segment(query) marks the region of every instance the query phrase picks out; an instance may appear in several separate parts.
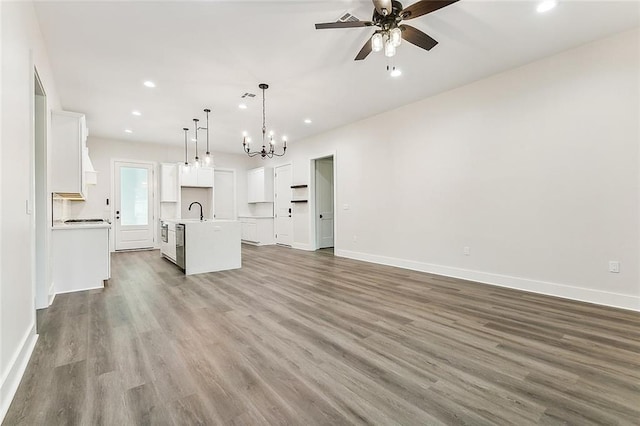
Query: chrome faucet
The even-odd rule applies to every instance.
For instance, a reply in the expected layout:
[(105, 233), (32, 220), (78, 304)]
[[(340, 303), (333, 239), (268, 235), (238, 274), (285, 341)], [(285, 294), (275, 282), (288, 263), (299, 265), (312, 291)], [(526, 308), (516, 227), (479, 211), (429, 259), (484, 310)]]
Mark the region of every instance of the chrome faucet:
[(191, 211), (191, 207), (195, 204), (197, 204), (200, 208), (200, 221), (203, 221), (203, 208), (201, 204), (202, 203), (196, 202), (192, 202), (189, 206), (188, 210)]

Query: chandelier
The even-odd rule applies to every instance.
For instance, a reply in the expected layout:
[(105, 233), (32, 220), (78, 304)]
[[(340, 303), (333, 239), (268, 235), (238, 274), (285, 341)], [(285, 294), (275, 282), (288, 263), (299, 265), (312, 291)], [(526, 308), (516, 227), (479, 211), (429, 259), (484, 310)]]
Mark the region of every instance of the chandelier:
[(274, 132), (270, 130), (267, 142), (266, 123), (265, 92), (268, 88), (268, 84), (262, 83), (258, 86), (262, 91), (262, 148), (258, 151), (251, 151), (250, 146), (251, 139), (245, 131), (243, 134), (243, 149), (249, 157), (253, 157), (259, 155), (263, 158), (267, 157), (270, 158), (283, 156), (286, 152), (287, 145), (287, 140), (286, 136), (283, 136), (283, 151), (279, 154), (275, 152)]

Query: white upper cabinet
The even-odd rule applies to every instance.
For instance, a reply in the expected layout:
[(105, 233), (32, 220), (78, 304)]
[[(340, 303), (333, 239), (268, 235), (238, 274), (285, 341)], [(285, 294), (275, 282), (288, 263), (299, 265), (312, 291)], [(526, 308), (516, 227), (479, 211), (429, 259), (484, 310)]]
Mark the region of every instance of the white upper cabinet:
[(178, 202), (178, 169), (179, 165), (164, 163), (160, 165), (160, 175), (161, 179), (160, 186), (160, 202)]
[(248, 170), (248, 190), (247, 195), (248, 203), (273, 202), (273, 168), (261, 167), (259, 168)]
[(69, 199), (84, 200), (86, 195), (86, 187), (87, 183), (85, 172), (92, 171), (86, 145), (86, 141), (88, 133), (84, 114), (54, 110), (51, 114), (51, 129), (52, 135), (51, 148), (51, 190), (58, 196)]
[(181, 182), (181, 186), (201, 187), (205, 187), (212, 188), (214, 179), (214, 169), (209, 167), (201, 167), (197, 168), (191, 167), (185, 171), (184, 167), (180, 167)]

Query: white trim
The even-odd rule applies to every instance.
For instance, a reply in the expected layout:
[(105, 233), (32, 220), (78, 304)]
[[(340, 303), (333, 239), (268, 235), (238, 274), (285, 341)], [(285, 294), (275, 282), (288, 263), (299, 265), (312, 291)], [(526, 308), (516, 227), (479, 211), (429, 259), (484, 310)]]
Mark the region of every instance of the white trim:
[(23, 339), (21, 344), (9, 364), (8, 370), (2, 380), (0, 387), (0, 423), (4, 420), (22, 378), (25, 372), (38, 338), (35, 328), (34, 322)]
[(526, 291), (541, 294), (635, 311), (640, 311), (640, 296), (628, 295), (578, 287), (562, 284), (472, 270), (465, 269), (377, 255), (346, 250), (335, 250), (336, 256), (407, 269), (439, 275), (473, 281), (480, 283)]
[[(85, 288), (71, 290), (65, 291), (60, 291), (55, 294), (59, 295), (63, 294), (80, 292), (85, 291), (100, 289), (104, 289), (104, 283), (102, 286), (98, 286)], [(129, 250), (132, 251), (144, 251), (142, 250)]]
[(312, 245), (304, 243), (293, 243), (291, 246), (291, 248), (307, 251), (314, 251), (316, 250)]

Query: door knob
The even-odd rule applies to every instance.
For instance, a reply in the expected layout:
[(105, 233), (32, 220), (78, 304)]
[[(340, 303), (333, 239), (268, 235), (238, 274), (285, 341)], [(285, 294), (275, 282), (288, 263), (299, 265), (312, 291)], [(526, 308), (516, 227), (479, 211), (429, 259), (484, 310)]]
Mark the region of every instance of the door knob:
[(322, 220), (323, 216), (321, 213), (319, 216)]

